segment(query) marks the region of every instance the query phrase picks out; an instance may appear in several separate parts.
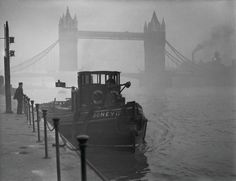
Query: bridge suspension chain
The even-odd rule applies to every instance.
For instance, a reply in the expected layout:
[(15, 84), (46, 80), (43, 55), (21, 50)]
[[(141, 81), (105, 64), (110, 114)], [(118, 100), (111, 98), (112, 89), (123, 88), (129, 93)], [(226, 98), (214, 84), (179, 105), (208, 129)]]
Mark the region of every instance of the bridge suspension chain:
[(48, 47), (42, 51), (31, 58), (22, 62), (23, 63), (18, 64), (14, 66), (12, 66), (11, 70), (12, 72), (16, 72), (24, 69), (33, 65), (41, 60), (42, 60), (43, 56), (44, 57), (57, 45), (58, 41), (58, 40), (56, 41)]
[(166, 39), (166, 43), (176, 55), (177, 56), (184, 62), (186, 63), (187, 62), (191, 62), (192, 64), (192, 61), (179, 52), (175, 47), (174, 49), (174, 45), (173, 47)]
[(182, 62), (180, 63), (186, 63), (191, 70), (197, 70), (202, 71), (202, 67), (197, 64), (196, 64), (182, 54), (173, 46), (166, 40), (166, 43), (175, 54)]
[(179, 66), (182, 62), (171, 54), (169, 51), (165, 50), (165, 54), (171, 61), (172, 62), (177, 66)]

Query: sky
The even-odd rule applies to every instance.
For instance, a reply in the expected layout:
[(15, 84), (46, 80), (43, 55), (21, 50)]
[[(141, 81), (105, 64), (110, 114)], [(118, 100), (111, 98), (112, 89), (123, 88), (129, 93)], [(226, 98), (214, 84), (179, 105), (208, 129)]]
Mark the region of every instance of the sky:
[[(9, 23), (10, 35), (15, 37), (15, 43), (11, 45), (11, 49), (15, 50), (15, 57), (11, 58), (11, 65), (14, 66), (32, 57), (47, 47), (58, 39), (58, 25), (59, 19), (66, 10), (67, 5), (72, 15), (76, 15), (78, 20), (78, 30), (116, 31), (143, 32), (143, 29), (145, 21), (150, 21), (153, 12), (155, 11), (160, 22), (164, 17), (166, 24), (166, 38), (172, 45), (186, 56), (191, 58), (192, 52), (198, 45), (210, 45), (214, 48), (199, 51), (196, 55), (196, 60), (209, 60), (216, 49), (224, 49), (225, 55), (228, 59), (235, 59), (235, 15), (235, 9), (236, 1), (216, 0), (212, 1), (208, 0), (171, 0), (167, 1), (125, 0), (118, 1), (98, 0), (30, 0), (0, 0), (0, 32), (0, 37), (3, 37), (3, 26), (7, 19)], [(92, 70), (106, 69), (119, 70), (125, 72), (136, 72), (142, 70), (144, 65), (143, 42), (99, 40), (78, 40), (78, 59), (79, 69)], [(47, 56), (52, 59), (46, 66), (50, 70), (58, 59), (58, 47)], [(43, 62), (32, 68), (31, 71), (45, 69), (45, 62)], [(3, 41), (0, 44), (0, 51), (4, 52)], [(214, 34), (219, 34), (220, 38), (214, 39)], [(0, 70), (4, 69), (2, 60), (0, 66)], [(1, 53), (1, 59), (3, 60), (3, 55)], [(231, 61), (227, 59), (227, 64)]]

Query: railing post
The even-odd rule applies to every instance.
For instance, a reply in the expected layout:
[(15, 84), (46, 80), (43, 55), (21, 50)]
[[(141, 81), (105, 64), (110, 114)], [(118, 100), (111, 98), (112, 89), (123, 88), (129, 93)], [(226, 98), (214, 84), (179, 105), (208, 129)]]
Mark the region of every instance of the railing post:
[(81, 179), (82, 181), (86, 181), (87, 180), (86, 171), (86, 154), (85, 149), (87, 146), (87, 141), (89, 138), (89, 136), (85, 135), (80, 135), (78, 136), (77, 137), (77, 141), (78, 141), (81, 154), (80, 153), (81, 159)]
[(25, 95), (23, 93), (23, 111), (25, 115)]
[(59, 119), (57, 118), (53, 118), (54, 127), (55, 131), (55, 136), (56, 156), (57, 172), (57, 181), (61, 181), (60, 165), (60, 158), (59, 143), (59, 137), (58, 133), (59, 129)]
[(47, 124), (46, 126), (47, 122), (46, 123), (47, 119), (46, 121), (47, 110), (42, 110), (43, 112), (44, 126), (44, 136), (45, 150), (45, 158), (48, 158), (48, 152), (47, 137)]
[(37, 124), (37, 128), (38, 136), (38, 142), (42, 141), (40, 139), (40, 124), (39, 111), (39, 104), (35, 104), (36, 108)]
[(24, 95), (24, 105), (25, 107), (24, 112), (27, 118), (27, 123), (28, 121), (28, 114), (27, 101), (27, 97), (28, 96)]
[(30, 98), (26, 99), (29, 101), (27, 101), (28, 107), (28, 111), (29, 123), (31, 126), (31, 119), (30, 106)]
[(31, 104), (32, 118), (33, 128), (33, 132), (35, 132), (35, 128), (34, 115), (34, 102), (35, 101), (31, 100)]
[(71, 89), (71, 107), (73, 113), (75, 109), (75, 87), (72, 86)]

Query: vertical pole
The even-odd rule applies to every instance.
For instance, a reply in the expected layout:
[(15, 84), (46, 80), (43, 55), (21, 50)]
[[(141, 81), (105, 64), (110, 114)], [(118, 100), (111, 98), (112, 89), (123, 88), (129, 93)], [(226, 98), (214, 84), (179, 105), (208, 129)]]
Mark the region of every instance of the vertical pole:
[(35, 104), (36, 108), (37, 124), (37, 128), (38, 136), (38, 142), (40, 142), (40, 124), (39, 111), (39, 104)]
[(26, 110), (25, 99), (25, 94), (23, 94), (23, 106), (24, 114), (27, 112), (24, 110)]
[(5, 92), (6, 108), (6, 113), (12, 113), (11, 102), (11, 93), (10, 76), (10, 63), (9, 46), (9, 32), (8, 21), (6, 21), (6, 24), (4, 26), (5, 49), (4, 63), (5, 77)]
[(53, 121), (55, 130), (55, 134), (56, 150), (56, 156), (57, 172), (57, 181), (61, 181), (60, 165), (60, 158), (59, 143), (59, 138), (58, 133), (59, 129), (58, 125), (59, 127), (59, 119), (57, 118), (53, 118)]
[(55, 111), (56, 98), (54, 98), (53, 105), (53, 111)]
[(25, 110), (26, 112), (25, 113), (27, 118), (27, 122), (29, 120), (28, 113), (28, 97), (26, 95), (24, 100), (25, 102)]
[(27, 101), (28, 107), (28, 111), (29, 123), (31, 126), (31, 118), (30, 105), (30, 98), (28, 98), (28, 103)]
[(47, 137), (47, 124), (46, 126), (47, 122), (46, 124), (47, 119), (46, 121), (47, 110), (42, 110), (43, 112), (44, 126), (44, 136), (45, 150), (45, 158), (48, 158), (48, 152)]
[(72, 86), (71, 89), (71, 104), (72, 112), (74, 112), (75, 108), (75, 97), (74, 90), (75, 92), (75, 87)]
[(32, 118), (33, 128), (33, 132), (35, 132), (35, 128), (34, 115), (34, 102), (35, 101), (31, 100), (31, 104)]
[(81, 179), (82, 181), (86, 181), (87, 180), (86, 171), (86, 154), (85, 149), (87, 146), (87, 141), (89, 138), (89, 136), (85, 135), (80, 135), (78, 136), (77, 137), (77, 141), (78, 141), (81, 154), (80, 153), (81, 159)]
[(25, 114), (25, 110), (24, 97), (25, 95), (23, 93), (23, 100), (22, 109)]

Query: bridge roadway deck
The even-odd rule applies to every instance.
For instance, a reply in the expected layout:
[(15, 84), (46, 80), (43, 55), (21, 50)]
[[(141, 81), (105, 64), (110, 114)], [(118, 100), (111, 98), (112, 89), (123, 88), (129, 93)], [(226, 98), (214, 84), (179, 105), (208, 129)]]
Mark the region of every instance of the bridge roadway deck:
[[(9, 114), (4, 114), (5, 110), (4, 97), (0, 94), (0, 161), (0, 180), (5, 181), (57, 181), (56, 166), (56, 162), (55, 147), (51, 146), (55, 142), (53, 136), (55, 132), (49, 132), (48, 139), (48, 151), (49, 159), (44, 159), (44, 142), (37, 143), (37, 133), (32, 133), (32, 128), (27, 124), (25, 115)], [(80, 164), (80, 160), (78, 155), (74, 152), (66, 148), (60, 148), (61, 170), (61, 180), (68, 181), (77, 181), (81, 179)], [(102, 180), (87, 166), (87, 179), (96, 181)], [(15, 103), (13, 99), (13, 112), (16, 112)], [(42, 141), (44, 139), (41, 135)], [(40, 134), (43, 135), (43, 132)]]

